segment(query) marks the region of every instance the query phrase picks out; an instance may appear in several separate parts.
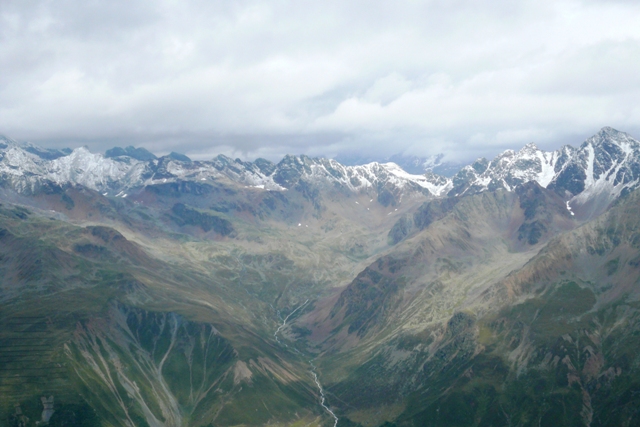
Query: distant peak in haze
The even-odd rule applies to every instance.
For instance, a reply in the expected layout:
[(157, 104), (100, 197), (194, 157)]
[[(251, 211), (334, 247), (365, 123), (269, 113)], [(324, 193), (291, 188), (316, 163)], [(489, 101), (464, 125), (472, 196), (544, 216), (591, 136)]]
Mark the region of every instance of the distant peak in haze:
[(142, 147), (137, 148), (132, 146), (129, 146), (124, 149), (120, 147), (115, 147), (106, 151), (105, 156), (106, 158), (110, 158), (122, 156), (127, 156), (133, 158), (137, 160), (144, 161), (153, 160), (157, 158), (154, 154)]
[(454, 175), (466, 164), (443, 161), (445, 156), (442, 153), (429, 156), (418, 156), (398, 153), (391, 156), (383, 157), (362, 156), (352, 155), (340, 155), (336, 157), (337, 161), (344, 165), (351, 166), (356, 166), (363, 165), (375, 162), (382, 163), (393, 162), (409, 173), (419, 175), (427, 173), (433, 173), (447, 177)]
[(167, 157), (171, 158), (170, 159), (182, 162), (191, 163), (192, 161), (189, 157), (183, 154), (175, 152), (171, 152)]
[[(107, 158), (113, 158), (125, 156), (144, 162), (159, 159), (156, 155), (144, 148), (140, 147), (128, 146), (124, 148), (116, 146), (106, 151), (104, 157)], [(186, 155), (172, 151), (169, 155), (163, 156), (172, 160), (189, 163), (193, 161)]]

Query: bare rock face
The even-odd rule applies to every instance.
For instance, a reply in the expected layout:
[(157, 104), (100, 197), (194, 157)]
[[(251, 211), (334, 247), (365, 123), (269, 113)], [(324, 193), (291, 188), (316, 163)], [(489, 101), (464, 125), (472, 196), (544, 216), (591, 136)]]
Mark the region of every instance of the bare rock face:
[(206, 163), (175, 154), (159, 158), (131, 147), (99, 155), (86, 150), (47, 150), (5, 139), (0, 140), (0, 419), (16, 425), (138, 426), (331, 425), (379, 426), (556, 425), (639, 425), (640, 343), (640, 195), (638, 185), (638, 142), (625, 134), (606, 127), (579, 147), (544, 153), (532, 144), (465, 167), (451, 179), (431, 174), (411, 175), (392, 163), (345, 166), (333, 160), (290, 155), (276, 164), (260, 158), (252, 163), (220, 156)]
[(578, 148), (567, 146), (552, 152), (541, 151), (532, 142), (518, 151), (508, 150), (491, 160), (481, 159), (463, 168), (450, 179), (428, 172), (421, 174), (410, 174), (394, 163), (374, 163), (358, 166), (345, 166), (334, 160), (288, 155), (276, 164), (263, 159), (247, 162), (221, 155), (210, 161), (191, 161), (188, 157), (174, 153), (160, 158), (142, 149), (117, 147), (103, 155), (91, 153), (84, 147), (73, 150), (48, 150), (26, 143), (19, 143), (3, 136), (0, 146), (0, 180), (8, 187), (25, 194), (42, 192), (52, 185), (63, 186), (78, 184), (110, 196), (125, 197), (145, 186), (187, 181), (197, 183), (226, 179), (245, 186), (275, 191), (295, 190), (301, 192), (320, 210), (325, 192), (338, 190), (346, 194), (371, 193), (382, 206), (396, 206), (403, 198), (418, 195), (429, 197), (459, 196), (500, 189), (512, 191), (519, 185), (535, 181), (542, 187), (551, 189), (571, 205), (578, 216), (587, 219), (602, 213), (616, 198), (637, 187), (640, 181), (640, 143), (629, 135), (606, 126)]
[(452, 178), (453, 188), (447, 193), (451, 196), (474, 193), (502, 188), (510, 191), (527, 182), (535, 181), (542, 187), (551, 189), (579, 211), (578, 215), (584, 218), (591, 218), (601, 213), (620, 195), (637, 187), (640, 177), (640, 142), (629, 135), (606, 126), (599, 133), (588, 139), (578, 148), (567, 146), (552, 152), (545, 152), (539, 149), (532, 143), (527, 145), (518, 151), (508, 150), (492, 160), (480, 159), (471, 165), (465, 167)]
[(143, 149), (131, 147), (109, 149), (105, 155), (91, 153), (84, 147), (73, 150), (46, 150), (27, 143), (21, 143), (2, 137), (0, 148), (0, 178), (5, 185), (19, 192), (28, 194), (37, 193), (51, 183), (58, 185), (78, 184), (107, 195), (123, 197), (144, 186), (184, 181), (198, 182), (225, 179), (247, 186), (274, 191), (323, 187), (349, 192), (373, 191), (380, 194), (386, 205), (398, 200), (401, 194), (441, 195), (449, 186), (448, 180), (432, 174), (422, 175), (410, 175), (393, 163), (382, 164), (374, 163), (362, 166), (344, 166), (333, 160), (288, 155), (276, 165), (262, 158), (250, 163), (220, 155), (211, 161), (191, 161), (188, 157), (175, 153), (159, 158)]

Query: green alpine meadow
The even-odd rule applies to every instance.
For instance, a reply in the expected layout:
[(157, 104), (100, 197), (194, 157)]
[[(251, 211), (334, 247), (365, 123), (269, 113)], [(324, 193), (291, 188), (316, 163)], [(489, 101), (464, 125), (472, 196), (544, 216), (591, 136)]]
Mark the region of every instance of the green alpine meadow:
[(221, 155), (207, 162), (174, 153), (159, 157), (141, 148), (114, 148), (101, 155), (87, 149), (53, 150), (3, 137), (0, 143), (0, 426), (146, 427), (319, 426), (403, 427), (436, 426), (640, 426), (640, 143), (630, 135), (607, 127), (579, 145), (546, 152), (532, 144), (460, 168), (453, 176), (408, 173), (393, 162), (348, 166), (326, 158), (288, 155), (277, 164), (264, 159), (248, 162)]

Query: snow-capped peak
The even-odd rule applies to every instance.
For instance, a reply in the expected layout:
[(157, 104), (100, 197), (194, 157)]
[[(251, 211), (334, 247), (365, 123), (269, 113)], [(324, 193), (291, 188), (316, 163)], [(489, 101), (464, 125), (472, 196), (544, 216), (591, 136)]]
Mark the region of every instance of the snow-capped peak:
[(502, 188), (510, 190), (525, 182), (536, 181), (544, 188), (551, 188), (571, 202), (571, 206), (580, 206), (597, 198), (599, 202), (593, 212), (599, 212), (623, 192), (636, 187), (640, 178), (640, 143), (629, 135), (606, 126), (595, 135), (589, 138), (577, 149), (567, 146), (555, 151), (548, 152), (541, 150), (533, 143), (529, 143), (517, 152), (508, 149), (491, 161), (480, 159), (473, 164), (462, 169), (453, 179), (453, 187), (448, 195), (461, 195)]
[(394, 162), (381, 163), (375, 162), (357, 166), (346, 166), (334, 160), (287, 155), (277, 164), (264, 159), (248, 162), (221, 155), (209, 161), (192, 161), (185, 156), (175, 154), (158, 158), (148, 152), (131, 147), (111, 150), (109, 156), (90, 152), (87, 147), (59, 150), (44, 149), (29, 143), (21, 143), (0, 135), (0, 180), (20, 192), (32, 192), (45, 182), (79, 184), (108, 195), (131, 194), (131, 189), (180, 180), (206, 181), (221, 178), (263, 191), (297, 189), (304, 191), (309, 185), (329, 190), (336, 189), (353, 192), (373, 192), (383, 196), (386, 204), (413, 194), (433, 197), (456, 196), (499, 189), (514, 190), (518, 185), (534, 180), (543, 187), (552, 189), (569, 201), (573, 209), (594, 202), (594, 213), (623, 193), (637, 187), (640, 180), (640, 143), (629, 135), (606, 126), (576, 149), (567, 145), (556, 151), (543, 151), (533, 143), (528, 143), (518, 151), (506, 150), (492, 160), (482, 159), (462, 168), (453, 178), (446, 178), (432, 173), (420, 174), (409, 173)]

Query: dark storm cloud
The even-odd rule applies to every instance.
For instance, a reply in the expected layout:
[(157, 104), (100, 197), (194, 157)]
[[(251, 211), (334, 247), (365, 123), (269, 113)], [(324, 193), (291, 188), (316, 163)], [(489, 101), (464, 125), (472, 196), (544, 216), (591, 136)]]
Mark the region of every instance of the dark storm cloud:
[(578, 142), (607, 124), (640, 136), (640, 109), (636, 104), (640, 91), (640, 7), (632, 1), (504, 1), (500, 0), (396, 2), (368, 1), (213, 1), (3, 1), (0, 10), (0, 134), (51, 146), (88, 144), (95, 151), (115, 145), (140, 145), (160, 153), (177, 150), (202, 159), (221, 153), (248, 158), (260, 156), (276, 159), (287, 152), (329, 156), (359, 150), (387, 154), (402, 151), (414, 154), (444, 153), (457, 158), (489, 155), (533, 141), (546, 148)]

